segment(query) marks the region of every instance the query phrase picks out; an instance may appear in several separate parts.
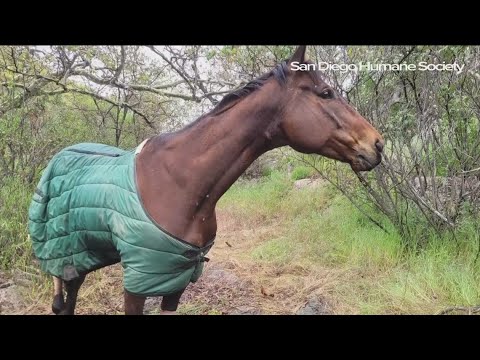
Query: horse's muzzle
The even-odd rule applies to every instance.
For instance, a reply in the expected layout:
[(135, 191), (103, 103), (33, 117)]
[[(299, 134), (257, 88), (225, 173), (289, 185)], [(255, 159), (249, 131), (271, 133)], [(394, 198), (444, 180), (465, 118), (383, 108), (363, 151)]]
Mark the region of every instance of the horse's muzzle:
[(354, 171), (370, 171), (372, 170), (381, 163), (382, 157), (379, 151), (378, 151), (373, 154), (365, 154), (361, 153), (357, 155), (355, 159), (350, 163), (351, 166)]

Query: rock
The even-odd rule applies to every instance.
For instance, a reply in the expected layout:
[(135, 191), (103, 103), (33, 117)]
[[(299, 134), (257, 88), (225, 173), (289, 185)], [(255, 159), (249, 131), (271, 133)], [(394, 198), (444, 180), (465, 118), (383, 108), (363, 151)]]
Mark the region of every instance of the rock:
[(3, 288), (0, 289), (0, 314), (6, 314), (18, 312), (24, 305), (23, 300), (18, 291), (18, 286), (14, 285), (5, 286), (5, 283)]
[(300, 308), (296, 313), (296, 315), (327, 315), (331, 314), (331, 312), (328, 308), (328, 306), (325, 301), (321, 298), (310, 298), (305, 305)]
[(307, 187), (311, 188), (315, 188), (323, 184), (324, 182), (324, 180), (320, 179), (314, 179), (306, 178), (308, 179), (303, 179), (295, 181), (294, 184), (294, 188), (299, 189), (305, 188)]
[(232, 315), (260, 315), (262, 314), (261, 310), (253, 307), (247, 306), (240, 306), (231, 311), (227, 314)]
[[(161, 315), (161, 304), (163, 299), (162, 295), (157, 297), (147, 297), (144, 307), (144, 315)], [(182, 304), (182, 300), (180, 300), (179, 304)]]
[(159, 297), (147, 297), (147, 298), (145, 302), (145, 308), (148, 307), (152, 307), (157, 306), (159, 307), (161, 303), (163, 298), (162, 296), (157, 296)]

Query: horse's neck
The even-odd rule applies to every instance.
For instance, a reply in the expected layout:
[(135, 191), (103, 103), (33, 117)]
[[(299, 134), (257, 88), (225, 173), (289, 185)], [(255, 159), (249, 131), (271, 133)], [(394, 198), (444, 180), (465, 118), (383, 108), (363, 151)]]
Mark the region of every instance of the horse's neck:
[[(276, 131), (275, 120), (277, 108), (268, 94), (260, 89), (257, 94), (251, 94), (248, 99), (244, 99), (227, 111), (217, 115), (208, 115), (188, 128), (164, 138), (160, 137), (153, 139), (150, 145), (147, 144), (144, 166), (152, 176), (148, 179), (144, 175), (145, 192), (149, 192), (150, 199), (158, 199), (146, 204), (147, 209), (158, 222), (175, 235), (195, 244), (202, 245), (210, 240), (216, 234), (215, 206), (218, 200), (249, 166), (256, 159), (266, 151), (277, 145), (272, 142)], [(169, 214), (160, 208), (166, 206), (166, 200)]]

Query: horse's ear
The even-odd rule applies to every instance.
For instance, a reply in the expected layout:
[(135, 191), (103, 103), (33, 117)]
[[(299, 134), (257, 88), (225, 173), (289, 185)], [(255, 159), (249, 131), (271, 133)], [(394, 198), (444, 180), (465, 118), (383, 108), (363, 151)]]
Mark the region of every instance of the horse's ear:
[(289, 61), (290, 63), (295, 62), (303, 63), (305, 62), (305, 58), (306, 46), (304, 45), (302, 46), (298, 46), (295, 52), (292, 56)]

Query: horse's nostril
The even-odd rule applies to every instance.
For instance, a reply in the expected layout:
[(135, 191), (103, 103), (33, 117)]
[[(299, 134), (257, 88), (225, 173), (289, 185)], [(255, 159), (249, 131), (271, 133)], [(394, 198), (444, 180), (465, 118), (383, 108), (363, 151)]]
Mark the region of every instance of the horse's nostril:
[(382, 152), (384, 147), (384, 145), (383, 141), (377, 140), (375, 144), (376, 149), (380, 152)]

